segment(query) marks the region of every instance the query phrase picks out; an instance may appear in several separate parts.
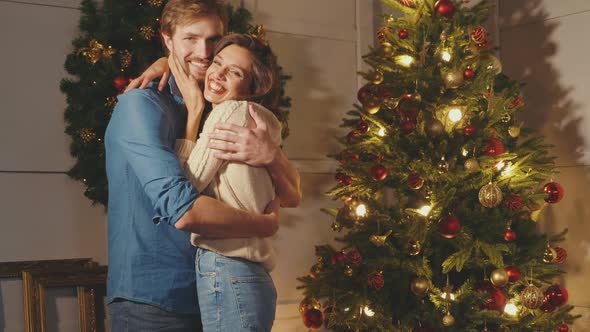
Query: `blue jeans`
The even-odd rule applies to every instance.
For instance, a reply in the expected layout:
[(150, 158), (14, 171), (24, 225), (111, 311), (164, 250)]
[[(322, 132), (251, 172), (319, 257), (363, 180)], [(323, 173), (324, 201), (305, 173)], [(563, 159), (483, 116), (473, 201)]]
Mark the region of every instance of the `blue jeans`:
[(271, 277), (261, 264), (238, 258), (227, 257), (198, 247), (195, 262), (197, 277), (197, 290), (204, 332), (270, 332), (275, 318), (276, 302), (277, 294)]
[(146, 304), (129, 301), (122, 299), (118, 299), (108, 305), (112, 332), (148, 332), (155, 331), (178, 332), (195, 332), (202, 331), (199, 316), (195, 314), (177, 314), (162, 310), (155, 306)]

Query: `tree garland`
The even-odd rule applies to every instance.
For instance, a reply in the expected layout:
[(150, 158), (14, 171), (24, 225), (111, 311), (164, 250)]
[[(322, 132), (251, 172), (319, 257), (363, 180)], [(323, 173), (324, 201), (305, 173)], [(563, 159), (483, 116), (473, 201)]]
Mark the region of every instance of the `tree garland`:
[[(72, 42), (74, 49), (67, 57), (65, 64), (66, 71), (74, 77), (64, 78), (61, 82), (61, 91), (67, 96), (67, 106), (64, 116), (66, 124), (65, 133), (72, 137), (70, 152), (76, 161), (74, 165), (67, 173), (70, 177), (85, 184), (86, 188), (84, 194), (95, 204), (107, 205), (108, 191), (105, 164), (104, 134), (117, 100), (117, 95), (123, 92), (128, 83), (154, 61), (164, 55), (158, 31), (161, 12), (166, 0), (105, 0), (103, 7), (99, 9), (93, 0), (83, 0), (81, 4), (80, 33)], [(252, 33), (257, 29), (249, 23), (253, 17), (248, 10), (227, 5), (229, 32)], [(278, 98), (273, 103), (273, 112), (283, 124), (283, 137), (288, 136), (287, 123), (291, 99), (285, 95), (284, 86), (289, 77), (283, 74), (281, 68)]]

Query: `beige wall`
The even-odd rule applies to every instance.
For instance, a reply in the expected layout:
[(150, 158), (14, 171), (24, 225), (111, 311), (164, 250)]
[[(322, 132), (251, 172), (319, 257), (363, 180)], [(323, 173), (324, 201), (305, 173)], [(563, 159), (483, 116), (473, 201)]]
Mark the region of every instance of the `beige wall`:
[(570, 303), (579, 307), (577, 311), (584, 316), (575, 326), (575, 331), (586, 331), (590, 329), (590, 287), (586, 282), (590, 273), (590, 202), (588, 197), (590, 154), (590, 89), (588, 82), (590, 75), (590, 65), (587, 54), (590, 50), (586, 41), (590, 26), (590, 2), (583, 0), (554, 1), (550, 0), (501, 0), (499, 8), (501, 55), (505, 74), (525, 82), (524, 94), (527, 105), (525, 113), (522, 118), (526, 125), (539, 129), (550, 143), (556, 145), (553, 151), (558, 157), (556, 164), (560, 172), (554, 179), (565, 187), (565, 197), (563, 201), (549, 208), (540, 222), (541, 230), (556, 231), (566, 227), (570, 230), (567, 241), (561, 245), (568, 250), (568, 259), (565, 268), (568, 273), (562, 280), (569, 291)]

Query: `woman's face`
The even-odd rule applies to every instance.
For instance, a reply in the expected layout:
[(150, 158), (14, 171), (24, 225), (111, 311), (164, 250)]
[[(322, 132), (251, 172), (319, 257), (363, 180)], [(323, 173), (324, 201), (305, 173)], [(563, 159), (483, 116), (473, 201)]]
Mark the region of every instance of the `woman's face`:
[(233, 44), (226, 47), (217, 54), (214, 58), (206, 73), (204, 93), (204, 98), (213, 104), (214, 106), (226, 100), (237, 99), (248, 99), (250, 96), (249, 88), (252, 80), (251, 70), (253, 63), (251, 53), (246, 49)]

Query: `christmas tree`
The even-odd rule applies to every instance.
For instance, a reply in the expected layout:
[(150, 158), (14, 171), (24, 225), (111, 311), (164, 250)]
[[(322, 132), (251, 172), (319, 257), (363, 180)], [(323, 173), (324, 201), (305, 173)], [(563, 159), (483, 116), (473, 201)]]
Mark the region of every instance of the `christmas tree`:
[[(85, 194), (95, 204), (107, 205), (107, 183), (105, 167), (105, 153), (103, 137), (112, 112), (117, 101), (117, 95), (122, 93), (130, 81), (148, 67), (152, 62), (165, 55), (159, 33), (159, 21), (165, 0), (104, 0), (102, 6), (98, 8), (95, 0), (83, 0), (81, 4), (80, 35), (72, 41), (74, 49), (67, 57), (64, 68), (73, 76), (62, 80), (61, 89), (67, 96), (67, 108), (65, 112), (66, 132), (72, 138), (70, 153), (77, 161), (67, 174), (74, 179), (83, 182), (86, 187)], [(258, 32), (258, 27), (250, 24), (252, 14), (244, 8), (235, 9), (227, 4), (228, 32), (253, 33)], [(289, 76), (280, 74), (281, 83), (276, 94), (277, 98), (271, 101), (271, 105), (264, 105), (272, 110), (283, 125), (283, 137), (288, 136), (288, 110), (291, 101), (284, 93), (284, 85)]]
[(519, 83), (503, 75), (501, 66), (484, 25), (490, 5), (484, 1), (474, 6), (465, 6), (466, 1), (442, 0), (383, 0), (385, 4), (400, 15), (385, 17), (385, 25), (376, 33), (380, 44), (363, 57), (371, 69), (361, 75), (369, 82), (358, 91), (359, 103), (342, 122), (351, 131), (341, 139), (343, 150), (332, 156), (341, 163), (335, 178), (338, 184), (327, 194), (343, 202), (339, 209), (326, 210), (333, 218), (332, 226), (342, 246), (322, 245), (316, 247), (317, 260), (307, 276), (299, 278), (305, 297), (300, 306), (303, 322), (309, 328), (326, 327), (335, 331), (566, 331), (577, 317), (572, 315), (566, 288), (559, 284), (560, 266), (568, 253), (556, 245), (564, 239), (565, 231), (555, 235), (540, 234), (535, 230), (537, 218), (546, 205), (557, 203), (564, 197), (563, 188), (555, 180), (554, 157), (548, 155), (549, 145), (531, 129), (524, 128), (518, 118), (524, 106)]

